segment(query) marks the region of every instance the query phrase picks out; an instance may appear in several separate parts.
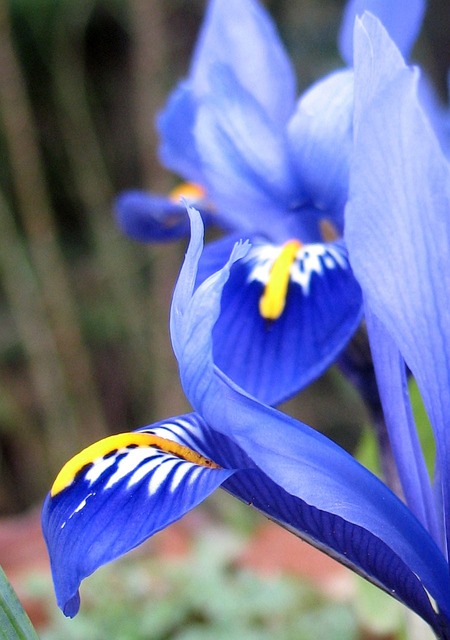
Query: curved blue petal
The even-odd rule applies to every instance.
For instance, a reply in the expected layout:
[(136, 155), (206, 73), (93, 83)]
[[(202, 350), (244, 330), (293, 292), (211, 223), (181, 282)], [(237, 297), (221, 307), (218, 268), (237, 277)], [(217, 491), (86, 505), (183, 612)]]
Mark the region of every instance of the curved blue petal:
[[(234, 265), (222, 296), (221, 313), (213, 332), (214, 360), (218, 367), (238, 385), (265, 403), (275, 405), (289, 398), (321, 374), (332, 363), (351, 337), (361, 319), (362, 307), (360, 289), (349, 267), (346, 251), (341, 244), (311, 244), (293, 247), (297, 254), (286, 267), (288, 280), (285, 293), (281, 284), (274, 282), (273, 266), (286, 247), (258, 243), (254, 245), (246, 257)], [(207, 245), (200, 263), (206, 258), (211, 273), (224, 264), (232, 248), (232, 239)], [(261, 311), (261, 303), (269, 282), (280, 288), (274, 295), (280, 298), (284, 308), (277, 319), (265, 317)], [(201, 278), (206, 275), (203, 266)]]
[[(254, 462), (226, 436), (211, 430), (202, 418), (194, 413), (159, 422), (132, 433), (117, 435), (97, 443), (68, 463), (56, 480), (43, 512), (43, 522), (50, 553), (58, 601), (67, 615), (75, 615), (79, 605), (78, 587), (81, 580), (102, 564), (125, 552), (153, 533), (157, 528), (196, 501), (196, 496), (206, 494), (205, 466), (184, 461), (183, 456), (200, 458), (205, 462), (214, 458), (223, 469), (208, 467), (211, 474), (222, 476), (223, 488), (374, 582), (417, 611), (432, 624), (436, 622), (436, 617), (426, 593), (416, 576), (381, 542), (368, 532), (354, 526), (331, 514), (320, 511), (280, 488), (255, 466)], [(177, 455), (167, 454), (170, 449)]]
[(211, 199), (218, 204), (219, 209), (231, 226), (248, 234), (262, 229), (274, 239), (286, 240), (293, 234), (287, 227), (291, 219), (287, 214), (290, 209), (300, 206), (304, 198), (290, 160), (284, 130), (273, 125), (260, 105), (238, 82), (228, 67), (222, 66), (216, 68), (213, 94), (201, 103), (195, 128), (196, 145), (202, 161), (204, 182)]
[(174, 447), (172, 442), (154, 435), (150, 429), (139, 432), (115, 435), (88, 447), (65, 465), (56, 480), (45, 502), (42, 517), (43, 530), (49, 552), (58, 604), (66, 615), (72, 617), (78, 612), (80, 601), (78, 590), (81, 581), (102, 565), (120, 556), (137, 546), (150, 536), (179, 518), (203, 500), (234, 472), (229, 469), (223, 469), (185, 447)]
[(342, 232), (344, 207), (347, 199), (350, 161), (352, 145), (353, 95), (353, 73), (349, 69), (333, 73), (316, 83), (300, 98), (295, 112), (288, 125), (288, 140), (292, 156), (299, 178), (315, 207), (334, 221)]
[(438, 629), (446, 624), (445, 618), (434, 611), (433, 604), (419, 579), (391, 549), (369, 531), (352, 524), (345, 519), (328, 512), (320, 510), (285, 491), (260, 472), (251, 473), (239, 471), (223, 484), (222, 488), (251, 505), (301, 538), (381, 588), (423, 617), (433, 628)]
[(353, 64), (353, 32), (356, 16), (361, 17), (365, 11), (370, 12), (380, 20), (401, 52), (408, 58), (411, 49), (421, 28), (426, 6), (425, 0), (396, 0), (392, 2), (388, 0), (351, 0), (347, 3), (344, 13), (339, 36), (339, 46), (342, 57), (349, 66)]
[(159, 155), (163, 165), (188, 181), (202, 184), (203, 180), (201, 161), (196, 146), (194, 135), (194, 128), (197, 115), (198, 104), (193, 92), (192, 83), (188, 80), (179, 83), (175, 90), (171, 94), (165, 107), (158, 115), (156, 124), (160, 139)]
[(450, 617), (450, 579), (447, 562), (431, 537), (403, 503), (383, 484), (342, 449), (321, 434), (301, 423), (251, 398), (229, 380), (213, 363), (211, 331), (220, 312), (221, 291), (228, 278), (232, 263), (245, 256), (246, 247), (238, 246), (223, 269), (204, 282), (189, 300), (188, 292), (192, 290), (195, 277), (195, 264), (202, 245), (201, 222), (194, 210), (189, 210), (193, 220), (192, 238), (174, 295), (171, 318), (171, 329), (183, 386), (191, 403), (213, 429), (227, 435), (250, 456), (259, 469), (283, 489), (321, 511), (325, 511), (369, 532), (387, 546), (416, 575), (442, 615)]
[[(356, 30), (356, 46), (355, 87), (360, 95), (355, 100), (355, 161), (351, 179), (349, 204), (346, 213), (346, 233), (352, 265), (361, 284), (370, 307), (389, 333), (417, 381), (436, 436), (438, 476), (445, 513), (450, 513), (450, 431), (448, 427), (448, 408), (450, 404), (450, 318), (447, 300), (450, 287), (449, 241), (450, 235), (450, 167), (442, 152), (417, 96), (417, 74), (404, 65), (385, 31), (376, 19), (366, 16)], [(446, 523), (446, 540), (450, 542), (450, 523)], [(372, 64), (359, 64), (368, 58)], [(374, 95), (372, 86), (379, 87)], [(396, 59), (396, 74), (392, 71)]]
[(439, 627), (439, 620), (434, 611), (429, 598), (417, 577), (387, 546), (368, 531), (353, 525), (338, 517), (309, 505), (299, 498), (286, 492), (255, 466), (254, 462), (231, 440), (222, 434), (213, 431), (199, 415), (178, 417), (152, 428), (152, 432), (198, 451), (204, 456), (215, 459), (222, 467), (231, 467), (238, 470), (223, 483), (222, 488), (318, 548), (376, 584), (417, 612), (434, 627)]
[(367, 308), (366, 319), (371, 339), (371, 351), (375, 368), (377, 372), (378, 387), (383, 407), (383, 411), (406, 502), (411, 510), (433, 536), (439, 546), (442, 543), (432, 488), (414, 421), (407, 385), (407, 376), (404, 362), (396, 346), (379, 320)]
[(268, 119), (280, 126), (285, 123), (293, 110), (295, 98), (295, 75), (291, 64), (268, 13), (256, 0), (212, 0), (209, 4), (193, 56), (188, 78), (181, 82), (173, 92), (166, 106), (158, 116), (157, 125), (161, 140), (160, 157), (165, 166), (189, 181), (202, 183), (202, 168), (193, 133), (199, 104), (204, 97), (214, 92), (211, 83), (214, 75), (212, 71), (216, 65), (226, 63), (245, 89), (258, 103)]
[(205, 197), (196, 193), (201, 190), (195, 185), (188, 183), (180, 186), (179, 191), (179, 203), (177, 203), (173, 191), (170, 197), (156, 195), (138, 190), (126, 191), (118, 195), (115, 201), (116, 218), (119, 226), (124, 233), (135, 240), (142, 242), (159, 242), (172, 241), (188, 235), (190, 227), (185, 202), (192, 202), (201, 213), (204, 226), (218, 225), (218, 218)]
[(260, 105), (270, 120), (280, 125), (285, 123), (293, 110), (296, 90), (295, 75), (291, 63), (269, 15), (258, 0), (212, 0), (209, 4), (203, 25), (193, 57), (189, 76), (196, 96), (203, 96), (211, 91), (211, 70), (219, 63), (228, 65), (241, 85)]
[(185, 205), (175, 203), (166, 197), (149, 194), (141, 191), (125, 191), (117, 197), (115, 203), (116, 215), (119, 226), (124, 233), (134, 239), (143, 242), (157, 242), (170, 241), (188, 235), (189, 231), (189, 222)]

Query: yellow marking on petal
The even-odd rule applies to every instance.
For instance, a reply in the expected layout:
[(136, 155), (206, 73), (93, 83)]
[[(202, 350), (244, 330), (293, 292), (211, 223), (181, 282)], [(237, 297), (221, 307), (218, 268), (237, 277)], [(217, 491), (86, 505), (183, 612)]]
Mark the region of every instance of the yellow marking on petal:
[(187, 182), (179, 185), (172, 190), (169, 194), (169, 199), (179, 205), (181, 199), (185, 199), (189, 201), (196, 202), (200, 200), (204, 199), (206, 194), (204, 188), (194, 183), (187, 183)]
[(337, 229), (333, 222), (326, 218), (320, 219), (319, 225), (322, 238), (325, 242), (333, 242), (339, 238), (339, 234)]
[(297, 240), (291, 240), (284, 244), (279, 254), (275, 260), (271, 268), (268, 281), (265, 286), (264, 291), (259, 301), (259, 311), (262, 317), (268, 320), (275, 320), (279, 318), (283, 312), (285, 306), (291, 268), (294, 261), (299, 250), (302, 246), (301, 242)]
[(161, 437), (151, 434), (142, 432), (140, 433), (125, 433), (113, 435), (99, 441), (87, 447), (76, 455), (65, 464), (57, 476), (51, 489), (51, 496), (53, 497), (72, 484), (75, 478), (80, 471), (99, 460), (115, 453), (120, 450), (139, 447), (152, 447), (174, 455), (182, 459), (201, 466), (220, 469), (217, 464), (185, 446)]

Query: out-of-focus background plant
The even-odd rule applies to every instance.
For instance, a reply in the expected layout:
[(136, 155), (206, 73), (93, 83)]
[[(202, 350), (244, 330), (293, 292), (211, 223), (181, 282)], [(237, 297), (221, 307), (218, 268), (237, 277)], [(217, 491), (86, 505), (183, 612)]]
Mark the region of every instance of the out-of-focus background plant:
[[(0, 0), (0, 516), (19, 514), (40, 503), (60, 465), (83, 446), (110, 433), (128, 430), (186, 410), (168, 337), (168, 306), (185, 244), (149, 247), (134, 243), (121, 235), (114, 220), (113, 201), (117, 191), (138, 186), (165, 193), (174, 185), (173, 179), (158, 164), (154, 117), (176, 80), (185, 74), (205, 6), (202, 0)], [(300, 90), (340, 63), (335, 42), (343, 0), (273, 0), (267, 2), (297, 68)], [(357, 398), (336, 372), (332, 371), (288, 407), (292, 412), (351, 446), (355, 443), (365, 414)], [(450, 10), (447, 0), (430, 0), (425, 32), (416, 51), (444, 96), (450, 57)], [(161, 635), (130, 635), (125, 631), (119, 637), (201, 637), (199, 633), (171, 636), (161, 614)], [(252, 598), (254, 586), (243, 577), (241, 598)], [(271, 598), (269, 588), (258, 593), (262, 612)], [(226, 565), (222, 555), (211, 569), (213, 576)], [(290, 586), (284, 586), (286, 602), (296, 602)], [(187, 604), (178, 616), (193, 615)], [(104, 637), (80, 632), (79, 638)], [(112, 606), (107, 599), (99, 608)]]

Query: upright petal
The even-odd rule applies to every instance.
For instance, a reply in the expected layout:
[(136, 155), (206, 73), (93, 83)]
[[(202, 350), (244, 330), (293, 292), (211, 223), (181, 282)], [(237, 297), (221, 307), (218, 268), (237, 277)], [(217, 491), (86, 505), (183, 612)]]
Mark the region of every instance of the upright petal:
[(280, 127), (287, 121), (294, 107), (296, 89), (293, 69), (269, 15), (257, 0), (210, 0), (194, 53), (188, 77), (178, 85), (171, 95), (167, 104), (158, 117), (157, 124), (161, 140), (160, 154), (163, 165), (190, 181), (202, 183), (202, 171), (193, 133), (199, 105), (204, 97), (214, 92), (211, 85), (212, 69), (218, 65), (226, 63), (231, 68), (237, 79), (258, 104), (272, 123)]
[(249, 455), (259, 469), (281, 488), (319, 510), (362, 529), (382, 543), (416, 575), (439, 615), (449, 619), (450, 578), (446, 561), (431, 537), (407, 508), (390, 490), (342, 449), (318, 432), (267, 406), (263, 405), (247, 395), (220, 372), (213, 364), (211, 331), (220, 312), (221, 291), (229, 275), (233, 262), (241, 258), (243, 249), (238, 246), (223, 269), (199, 286), (189, 302), (185, 293), (193, 287), (186, 280), (194, 275), (194, 259), (202, 240), (195, 213), (191, 211), (194, 221), (192, 241), (173, 299), (172, 330), (176, 332), (176, 351), (180, 366), (182, 382), (189, 399), (212, 429), (225, 434)]
[(297, 178), (291, 164), (283, 128), (274, 126), (264, 110), (251, 94), (240, 84), (230, 68), (224, 65), (215, 67), (214, 93), (203, 101), (199, 109), (195, 130), (196, 145), (202, 162), (204, 183), (211, 198), (217, 204), (219, 211), (235, 229), (242, 230), (248, 235), (261, 228), (275, 240), (285, 240), (289, 238), (287, 223), (291, 221), (287, 214), (291, 208), (299, 206), (302, 200)]
[(239, 82), (258, 102), (272, 121), (280, 125), (286, 122), (293, 109), (295, 97), (295, 76), (292, 66), (270, 16), (258, 0), (211, 0), (193, 57), (190, 72), (190, 77), (195, 95), (202, 96), (211, 91), (211, 69), (220, 63), (229, 65)]
[(421, 28), (426, 6), (426, 0), (397, 0), (393, 2), (389, 0), (351, 0), (347, 3), (344, 13), (339, 36), (339, 45), (342, 57), (348, 65), (352, 65), (353, 59), (353, 32), (356, 16), (361, 17), (365, 11), (369, 12), (378, 17), (402, 53), (407, 58)]
[[(346, 214), (346, 235), (352, 264), (370, 307), (386, 328), (416, 379), (434, 429), (437, 445), (437, 466), (445, 513), (450, 513), (450, 431), (448, 427), (448, 410), (450, 406), (450, 309), (448, 303), (450, 284), (449, 246), (450, 242), (450, 167), (442, 152), (417, 96), (417, 74), (400, 63), (393, 77), (393, 66), (399, 55), (389, 37), (375, 18), (366, 15), (355, 31), (356, 43), (355, 87), (359, 95), (355, 100), (355, 147), (350, 189), (350, 199)], [(450, 541), (450, 523), (447, 523), (446, 539)], [(368, 59), (372, 62), (360, 66), (360, 61)]]
[(352, 143), (353, 99), (353, 73), (349, 70), (335, 72), (314, 84), (300, 99), (295, 112), (288, 125), (288, 140), (294, 162), (299, 178), (315, 207), (332, 220), (342, 232), (343, 224), (343, 214), (348, 192), (349, 169)]
[(201, 184), (203, 180), (201, 161), (196, 146), (194, 135), (194, 128), (197, 116), (198, 103), (194, 95), (191, 81), (187, 79), (179, 83), (170, 96), (166, 105), (157, 118), (157, 127), (160, 138), (159, 156), (163, 165), (188, 181), (195, 182)]

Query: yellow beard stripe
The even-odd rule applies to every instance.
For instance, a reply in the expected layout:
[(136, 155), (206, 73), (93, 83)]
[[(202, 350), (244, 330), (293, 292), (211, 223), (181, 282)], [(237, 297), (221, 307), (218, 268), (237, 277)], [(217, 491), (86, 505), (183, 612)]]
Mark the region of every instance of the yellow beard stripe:
[(300, 241), (296, 240), (291, 240), (284, 244), (279, 254), (275, 260), (271, 268), (268, 281), (265, 286), (264, 291), (259, 301), (259, 311), (262, 317), (268, 320), (275, 320), (279, 318), (283, 312), (285, 305), (290, 276), (290, 270), (297, 254), (302, 245)]
[(67, 462), (61, 470), (55, 480), (51, 489), (52, 498), (71, 485), (78, 473), (84, 468), (107, 456), (128, 448), (131, 450), (137, 447), (151, 447), (176, 456), (191, 463), (211, 468), (220, 468), (217, 464), (185, 446), (149, 433), (125, 433), (113, 435), (97, 442), (84, 449)]
[(179, 185), (172, 190), (169, 195), (170, 200), (171, 200), (177, 204), (179, 204), (181, 199), (185, 199), (189, 201), (197, 202), (205, 198), (205, 190), (199, 185), (192, 183), (185, 182)]

